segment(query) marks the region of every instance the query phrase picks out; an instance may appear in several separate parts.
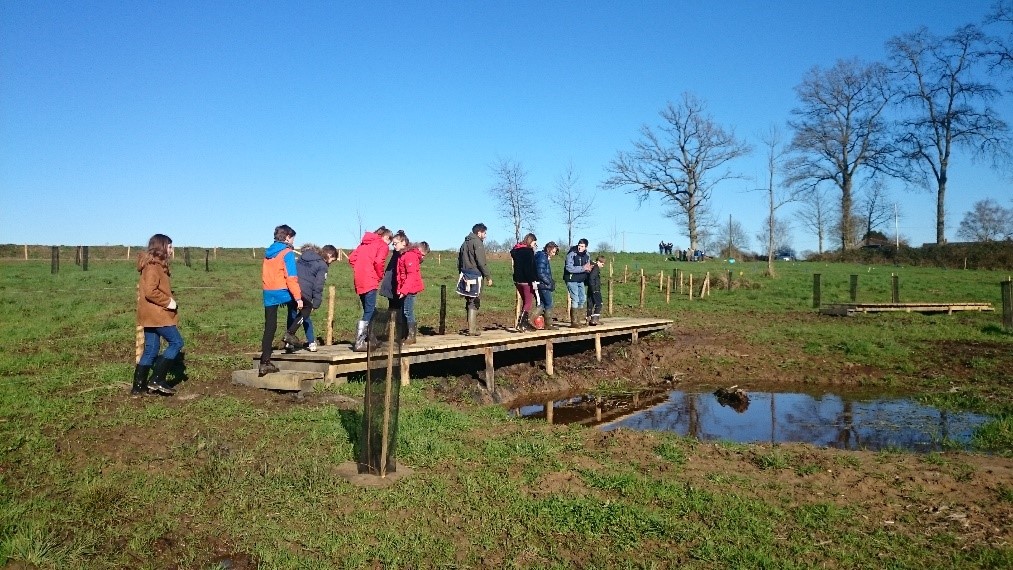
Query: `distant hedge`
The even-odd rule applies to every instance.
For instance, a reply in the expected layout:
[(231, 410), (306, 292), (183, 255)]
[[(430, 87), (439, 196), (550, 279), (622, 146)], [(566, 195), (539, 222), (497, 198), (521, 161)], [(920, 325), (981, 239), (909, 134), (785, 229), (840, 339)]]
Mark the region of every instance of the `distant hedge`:
[(892, 245), (873, 248), (861, 248), (840, 252), (832, 252), (810, 257), (811, 261), (833, 261), (868, 264), (908, 265), (958, 269), (1013, 270), (1013, 241), (997, 242), (951, 243), (942, 245), (928, 244), (918, 247), (908, 247), (903, 245), (898, 248)]

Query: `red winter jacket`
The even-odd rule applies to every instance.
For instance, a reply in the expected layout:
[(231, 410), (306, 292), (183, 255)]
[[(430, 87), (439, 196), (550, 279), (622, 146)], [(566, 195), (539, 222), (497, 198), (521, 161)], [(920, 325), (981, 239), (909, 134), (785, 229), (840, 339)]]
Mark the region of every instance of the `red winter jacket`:
[(384, 274), (385, 262), (389, 249), (388, 245), (381, 236), (373, 232), (366, 232), (362, 238), (360, 245), (348, 256), (348, 260), (353, 269), (354, 279), (354, 286), (357, 294), (363, 294), (377, 289)]
[(424, 283), (422, 278), (420, 266), (423, 260), (423, 256), (421, 252), (418, 248), (414, 248), (404, 251), (399, 257), (397, 265), (397, 291), (398, 295), (417, 294), (424, 290)]

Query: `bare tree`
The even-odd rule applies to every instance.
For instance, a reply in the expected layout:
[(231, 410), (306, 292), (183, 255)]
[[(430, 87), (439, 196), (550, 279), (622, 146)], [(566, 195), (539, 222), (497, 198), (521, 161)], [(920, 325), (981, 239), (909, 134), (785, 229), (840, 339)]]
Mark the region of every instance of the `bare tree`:
[[(767, 254), (770, 256), (776, 255), (780, 252), (791, 249), (791, 225), (787, 220), (779, 218), (775, 218), (772, 222), (769, 218), (765, 220), (761, 230), (757, 233), (756, 238), (760, 244), (773, 244), (772, 249), (773, 253)], [(770, 268), (769, 272), (772, 276), (775, 272)], [(771, 264), (768, 257), (768, 264)]]
[(856, 211), (864, 227), (863, 235), (867, 236), (887, 222), (896, 214), (895, 203), (890, 201), (888, 193), (882, 180), (877, 178), (873, 180), (861, 193), (857, 204)]
[(539, 216), (533, 191), (525, 186), (527, 173), (518, 162), (507, 159), (499, 159), (496, 163), (490, 166), (494, 176), (495, 182), (490, 191), (501, 216), (512, 224), (516, 243), (520, 241), (522, 233), (522, 227), (532, 228)]
[(771, 125), (767, 132), (760, 137), (763, 146), (766, 150), (767, 168), (767, 187), (760, 190), (766, 192), (768, 199), (768, 213), (766, 221), (766, 228), (757, 236), (761, 244), (765, 244), (767, 248), (767, 265), (766, 274), (772, 277), (776, 275), (773, 262), (776, 250), (780, 248), (784, 243), (776, 243), (778, 235), (789, 227), (787, 222), (781, 222), (785, 226), (781, 228), (774, 227), (780, 222), (776, 216), (777, 210), (789, 203), (795, 202), (804, 197), (806, 190), (805, 186), (799, 185), (782, 186), (777, 183), (788, 153), (783, 144), (783, 138), (779, 130), (775, 125)]
[(983, 53), (990, 65), (990, 71), (1004, 70), (1008, 72), (1013, 71), (1013, 0), (997, 0), (993, 6), (992, 10), (985, 20), (985, 25), (995, 25), (1004, 30), (1006, 36), (989, 38), (987, 46)]
[(960, 224), (957, 235), (968, 240), (986, 242), (1007, 239), (1013, 239), (1013, 208), (1008, 209), (1003, 207), (992, 199), (984, 199), (975, 203), (970, 211), (966, 212)]
[(977, 157), (991, 157), (995, 166), (1005, 151), (1007, 125), (988, 104), (1001, 94), (993, 84), (974, 80), (974, 66), (979, 52), (984, 49), (987, 38), (975, 25), (966, 25), (947, 37), (936, 37), (926, 29), (893, 38), (887, 44), (902, 105), (911, 112), (901, 120), (898, 147), (902, 157), (922, 173), (924, 181), (930, 181), (936, 188), (936, 243), (945, 243), (945, 201), (950, 160), (954, 146), (960, 146), (971, 151)]
[(749, 146), (721, 127), (706, 113), (703, 102), (687, 92), (677, 107), (670, 102), (660, 113), (664, 123), (655, 130), (646, 125), (641, 127), (640, 138), (633, 143), (634, 149), (630, 152), (620, 151), (607, 167), (610, 175), (601, 185), (606, 189), (623, 189), (638, 196), (641, 204), (656, 195), (670, 208), (668, 214), (683, 223), (687, 229), (691, 249), (696, 249), (699, 239), (699, 212), (708, 201), (715, 186), (722, 181), (739, 177), (726, 168), (731, 161), (747, 154), (750, 150)]
[(562, 174), (556, 180), (556, 193), (550, 197), (550, 202), (555, 206), (567, 228), (567, 244), (575, 243), (574, 238), (574, 229), (585, 227), (586, 221), (593, 216), (595, 195), (585, 195), (580, 186), (580, 177), (574, 170), (572, 162), (570, 162)]
[(818, 249), (817, 253), (821, 255), (824, 251), (824, 244), (828, 234), (831, 220), (831, 201), (824, 190), (817, 188), (802, 199), (802, 207), (796, 212), (795, 216), (808, 231), (817, 237), (818, 243)]
[(717, 229), (718, 231), (714, 237), (714, 241), (711, 245), (712, 249), (717, 251), (720, 256), (724, 259), (744, 256), (749, 246), (750, 239), (741, 223), (729, 217), (728, 222), (720, 225)]
[(791, 111), (793, 118), (789, 123), (795, 131), (790, 148), (794, 155), (788, 166), (788, 184), (803, 186), (813, 193), (823, 183), (832, 183), (841, 192), (839, 233), (841, 248), (846, 249), (853, 245), (853, 183), (866, 168), (872, 172), (889, 169), (891, 155), (887, 125), (883, 115), (891, 96), (886, 69), (880, 64), (865, 64), (857, 60), (840, 60), (829, 70), (813, 68), (796, 88), (801, 104)]

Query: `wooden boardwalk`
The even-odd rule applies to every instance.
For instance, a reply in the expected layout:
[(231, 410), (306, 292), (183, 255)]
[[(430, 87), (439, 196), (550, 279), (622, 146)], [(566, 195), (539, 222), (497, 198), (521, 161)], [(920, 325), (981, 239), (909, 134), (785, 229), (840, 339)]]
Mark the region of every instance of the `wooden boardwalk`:
[(852, 316), (859, 313), (893, 312), (944, 313), (949, 314), (960, 311), (969, 311), (982, 312), (995, 311), (991, 303), (840, 303), (825, 305), (820, 309), (820, 313), (835, 316)]
[[(634, 344), (641, 335), (663, 330), (673, 324), (670, 319), (612, 317), (603, 320), (601, 325), (576, 328), (557, 324), (557, 329), (526, 332), (518, 332), (501, 329), (484, 331), (477, 337), (456, 334), (417, 336), (416, 344), (402, 347), (400, 372), (402, 385), (408, 384), (411, 364), (476, 356), (485, 356), (485, 384), (490, 391), (495, 389), (494, 355), (498, 352), (529, 348), (544, 348), (546, 373), (553, 375), (553, 347), (557, 344), (593, 340), (597, 359), (601, 361), (601, 342), (603, 338), (628, 336)], [(232, 375), (235, 382), (261, 388), (304, 391), (316, 381), (329, 383), (341, 380), (350, 373), (366, 371), (367, 353), (353, 352), (347, 342), (328, 346), (320, 346), (317, 352), (301, 350), (290, 353), (275, 350), (271, 359), (282, 372), (258, 377), (255, 370), (239, 370)], [(252, 355), (255, 364), (259, 354)]]

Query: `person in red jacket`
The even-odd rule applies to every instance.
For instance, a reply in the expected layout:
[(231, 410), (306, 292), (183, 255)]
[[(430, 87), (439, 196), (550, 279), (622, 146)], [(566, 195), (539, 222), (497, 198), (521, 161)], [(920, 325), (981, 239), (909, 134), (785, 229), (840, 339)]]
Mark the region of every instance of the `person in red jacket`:
[(374, 313), (376, 304), (377, 290), (384, 274), (385, 263), (393, 233), (383, 225), (373, 232), (366, 232), (363, 236), (359, 246), (348, 256), (348, 260), (353, 269), (353, 283), (363, 308), (363, 314), (357, 325), (356, 334), (352, 349), (357, 352), (364, 352), (366, 348), (366, 335), (368, 324)]
[(430, 250), (428, 243), (422, 240), (422, 242), (410, 244), (398, 259), (397, 268), (397, 294), (402, 301), (402, 305), (408, 328), (408, 336), (403, 344), (409, 345), (416, 343), (417, 323), (414, 310), (415, 298), (417, 294), (424, 290), (424, 283), (421, 273), (421, 264)]

